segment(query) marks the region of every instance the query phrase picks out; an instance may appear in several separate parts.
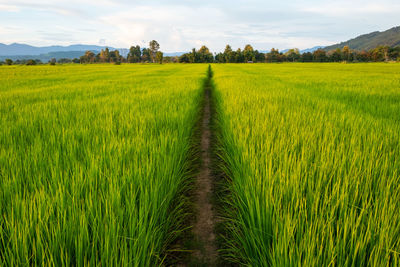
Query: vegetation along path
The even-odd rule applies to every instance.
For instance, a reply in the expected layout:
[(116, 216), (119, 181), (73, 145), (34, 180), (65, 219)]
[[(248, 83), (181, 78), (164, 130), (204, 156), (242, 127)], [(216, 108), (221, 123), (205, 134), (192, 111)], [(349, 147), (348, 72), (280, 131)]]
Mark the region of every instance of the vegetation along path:
[(198, 244), (197, 249), (193, 250), (192, 263), (198, 265), (214, 266), (216, 264), (218, 253), (217, 254), (216, 238), (214, 230), (216, 221), (212, 204), (213, 178), (211, 167), (211, 130), (210, 123), (212, 114), (210, 105), (211, 91), (212, 86), (211, 85), (212, 74), (211, 67), (209, 67), (207, 79), (205, 83), (204, 102), (204, 106), (201, 124), (201, 140), (200, 144), (201, 148), (201, 166), (195, 183), (195, 195), (196, 221), (193, 227), (193, 231), (195, 242)]

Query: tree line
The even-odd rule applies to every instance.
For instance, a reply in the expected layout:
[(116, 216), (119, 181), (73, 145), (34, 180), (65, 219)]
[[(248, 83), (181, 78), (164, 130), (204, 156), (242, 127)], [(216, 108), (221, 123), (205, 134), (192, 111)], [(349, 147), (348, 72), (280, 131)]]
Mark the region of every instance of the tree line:
[(129, 49), (129, 54), (125, 57), (121, 56), (118, 50), (111, 51), (107, 48), (103, 50), (97, 55), (90, 51), (86, 51), (85, 55), (81, 56), (79, 60), (81, 64), (82, 63), (112, 63), (116, 64), (125, 63), (137, 63), (142, 62), (163, 63), (163, 52), (159, 51), (160, 47), (159, 43), (155, 40), (153, 40), (149, 43), (149, 47), (141, 49), (139, 45), (133, 46)]
[[(202, 46), (198, 51), (194, 47), (191, 52), (180, 55), (182, 56), (166, 57), (160, 50), (160, 46), (158, 42), (154, 40), (149, 43), (149, 48), (142, 48), (138, 45), (131, 47), (126, 57), (122, 56), (118, 50), (111, 51), (107, 48), (100, 51), (97, 55), (91, 51), (86, 51), (84, 55), (79, 58), (72, 59), (53, 59), (48, 62), (52, 65), (67, 63), (79, 63), (83, 64), (100, 63), (111, 63), (115, 64), (128, 63), (228, 63), (267, 63), (290, 62), (373, 62), (400, 61), (400, 47), (379, 46), (368, 51), (360, 51), (352, 50), (347, 46), (330, 51), (320, 49), (310, 52), (300, 53), (299, 49), (296, 48), (281, 52), (277, 49), (272, 48), (269, 52), (263, 53), (256, 50), (249, 44), (242, 49), (233, 50), (230, 44), (226, 46), (224, 52), (213, 54), (206, 46)], [(5, 62), (0, 62), (0, 64), (12, 65), (13, 64), (21, 64), (32, 65), (41, 64), (40, 60), (26, 60), (13, 62), (11, 59), (6, 59)]]
[(239, 47), (236, 51), (232, 50), (231, 46), (227, 45), (224, 52), (213, 55), (210, 53), (208, 48), (204, 46), (198, 51), (194, 49), (189, 53), (180, 56), (178, 62), (185, 63), (209, 63), (213, 62), (220, 63), (263, 63), (286, 62), (362, 62), (400, 61), (400, 46), (394, 48), (387, 46), (380, 46), (368, 51), (359, 51), (351, 50), (348, 46), (344, 46), (343, 49), (338, 49), (326, 52), (325, 50), (321, 49), (310, 52), (300, 53), (299, 49), (290, 49), (283, 53), (276, 49), (272, 48), (270, 52), (264, 53), (254, 50), (251, 45), (246, 45), (242, 51)]

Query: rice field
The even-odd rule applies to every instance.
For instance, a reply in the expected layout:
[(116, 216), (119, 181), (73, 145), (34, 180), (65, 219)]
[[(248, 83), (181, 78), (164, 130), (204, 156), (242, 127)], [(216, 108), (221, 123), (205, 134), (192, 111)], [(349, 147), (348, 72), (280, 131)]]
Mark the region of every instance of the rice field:
[(223, 255), (231, 261), (251, 266), (396, 266), (400, 264), (400, 64), (258, 64), (254, 65), (214, 65), (215, 100), (219, 146), (217, 151), (224, 164), (220, 165), (227, 177), (225, 188), (230, 192), (224, 199), (226, 244)]
[(188, 213), (191, 204), (186, 192), (193, 192), (194, 162), (199, 159), (193, 143), (199, 134), (196, 127), (204, 105), (204, 85), (212, 84), (212, 141), (215, 171), (223, 175), (213, 196), (221, 227), (217, 228), (221, 266), (373, 266), (400, 266), (400, 64), (377, 64), (295, 63), (291, 64), (212, 64), (211, 82), (206, 83), (208, 64), (182, 64), (146, 65), (134, 64), (112, 65), (0, 66), (0, 266), (159, 266), (171, 264), (174, 245), (191, 226), (186, 218), (200, 216), (195, 209)]
[(190, 142), (202, 95), (202, 82), (206, 74), (206, 67), (197, 65), (184, 66), (174, 65), (121, 65), (64, 65), (66, 66), (0, 67), (0, 266), (96, 266), (155, 266), (163, 263), (168, 245), (176, 239), (182, 229), (182, 192), (188, 186), (187, 177)]

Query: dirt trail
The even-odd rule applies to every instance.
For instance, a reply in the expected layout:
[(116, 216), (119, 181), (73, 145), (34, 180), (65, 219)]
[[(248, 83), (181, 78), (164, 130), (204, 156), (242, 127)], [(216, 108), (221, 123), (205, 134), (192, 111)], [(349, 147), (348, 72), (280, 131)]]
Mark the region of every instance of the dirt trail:
[(198, 248), (193, 251), (192, 258), (192, 266), (215, 266), (217, 261), (218, 255), (216, 242), (216, 238), (214, 230), (216, 222), (215, 216), (212, 203), (213, 181), (213, 173), (211, 169), (211, 128), (210, 124), (211, 118), (211, 109), (210, 105), (211, 89), (211, 69), (209, 69), (208, 79), (205, 84), (204, 107), (203, 116), (201, 126), (201, 162), (200, 171), (197, 177), (195, 187), (195, 193), (196, 221), (193, 227), (193, 232)]

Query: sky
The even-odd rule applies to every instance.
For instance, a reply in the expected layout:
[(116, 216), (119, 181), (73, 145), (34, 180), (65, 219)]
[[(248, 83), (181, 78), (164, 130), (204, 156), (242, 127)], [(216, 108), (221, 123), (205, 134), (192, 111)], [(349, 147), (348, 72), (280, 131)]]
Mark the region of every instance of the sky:
[(215, 52), (223, 51), (227, 43), (236, 49), (250, 43), (255, 49), (262, 50), (294, 48), (304, 49), (320, 45), (324, 46), (347, 40), (356, 36), (374, 31), (381, 31), (400, 25), (400, 0), (338, 0), (334, 1), (316, 0), (282, 0), (278, 1), (262, 0), (206, 0), (200, 1), (188, 0), (182, 1), (174, 0), (55, 0), (0, 0), (0, 43), (10, 44), (15, 42), (39, 46), (80, 44), (103, 45), (118, 48), (127, 48), (133, 45), (147, 46), (150, 40), (156, 39), (164, 52), (188, 51), (205, 45)]

